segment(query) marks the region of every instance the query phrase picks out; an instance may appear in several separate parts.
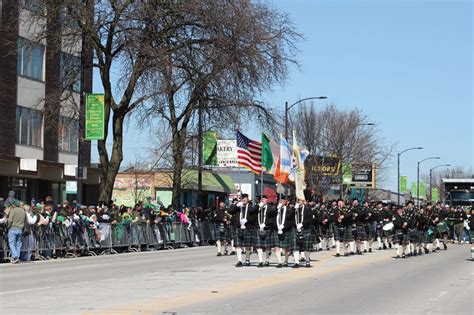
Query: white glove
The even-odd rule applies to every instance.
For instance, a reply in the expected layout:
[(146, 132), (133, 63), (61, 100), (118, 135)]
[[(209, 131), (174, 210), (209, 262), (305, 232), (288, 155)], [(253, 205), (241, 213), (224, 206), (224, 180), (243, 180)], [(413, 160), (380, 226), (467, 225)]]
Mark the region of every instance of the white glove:
[(300, 223), (298, 224), (297, 225), (297, 229), (300, 230), (302, 229), (303, 225), (304, 224)]
[(241, 219), (240, 221), (241, 225), (245, 225), (247, 222), (247, 220), (245, 219)]
[(241, 223), (241, 229), (246, 229), (245, 225), (242, 225)]
[(242, 207), (243, 205), (243, 203), (242, 202), (238, 202), (237, 205), (237, 207)]
[(283, 230), (284, 229), (284, 225), (282, 224), (280, 225), (278, 225), (278, 230)]
[(295, 207), (295, 209), (301, 208), (300, 207), (299, 203), (296, 203), (294, 207)]
[(259, 205), (260, 208), (264, 206), (263, 202), (260, 202)]
[(283, 234), (283, 229), (278, 229), (278, 234), (281, 234), (279, 235)]
[(282, 208), (282, 204), (279, 203), (277, 207), (277, 209), (281, 209)]
[(266, 225), (264, 224), (266, 223), (262, 223), (261, 225), (260, 223), (260, 230), (262, 230), (263, 231)]

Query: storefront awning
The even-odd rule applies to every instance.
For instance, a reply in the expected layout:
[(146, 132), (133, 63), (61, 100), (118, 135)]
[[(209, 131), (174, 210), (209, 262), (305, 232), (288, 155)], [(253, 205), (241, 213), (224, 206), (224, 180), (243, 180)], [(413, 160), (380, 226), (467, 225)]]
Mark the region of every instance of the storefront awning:
[[(221, 174), (216, 174), (205, 170), (202, 174), (202, 190), (204, 191), (230, 194), (233, 193), (237, 193), (234, 183), (231, 177), (227, 175)], [(183, 189), (188, 190), (198, 190), (198, 170), (184, 170), (181, 177), (182, 185)], [(155, 175), (156, 188), (172, 188), (172, 174), (169, 172), (160, 172)]]

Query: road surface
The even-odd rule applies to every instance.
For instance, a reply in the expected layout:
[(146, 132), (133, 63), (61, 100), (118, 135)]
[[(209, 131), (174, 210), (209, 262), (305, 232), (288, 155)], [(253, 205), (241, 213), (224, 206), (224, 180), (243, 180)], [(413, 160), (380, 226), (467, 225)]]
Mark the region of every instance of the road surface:
[(395, 250), (377, 251), (365, 255), (335, 258), (333, 251), (313, 253), (313, 267), (296, 269), (257, 268), (255, 263), (252, 267), (234, 268), (235, 256), (215, 257), (215, 247), (199, 247), (169, 251), (147, 252), (26, 263), (17, 265), (5, 264), (0, 265), (0, 314), (225, 314), (340, 314), (344, 313), (455, 314), (473, 314), (474, 306), (473, 282), (474, 266), (470, 259), (470, 245), (450, 245), (448, 251), (404, 259), (394, 260)]

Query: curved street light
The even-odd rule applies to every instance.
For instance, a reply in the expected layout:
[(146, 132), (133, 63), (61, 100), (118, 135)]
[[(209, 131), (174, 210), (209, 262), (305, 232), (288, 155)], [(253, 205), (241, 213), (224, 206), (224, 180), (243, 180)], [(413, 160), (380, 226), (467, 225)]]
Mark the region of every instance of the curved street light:
[(327, 99), (327, 97), (325, 96), (320, 96), (316, 97), (308, 97), (300, 100), (290, 105), (288, 105), (288, 102), (285, 102), (285, 140), (288, 141), (288, 113), (291, 108), (300, 103), (308, 100), (319, 99), (317, 100)]
[(419, 197), (419, 190), (420, 182), (419, 184), (420, 170), (420, 164), (425, 161), (430, 160), (436, 159), (440, 159), (440, 157), (429, 157), (417, 162), (417, 207), (419, 207), (419, 202), (420, 204)]
[(450, 164), (440, 164), (435, 166), (429, 170), (429, 179), (430, 195), (430, 201), (432, 201), (432, 171), (440, 167), (449, 167), (452, 165)]
[(411, 150), (420, 150), (424, 148), (422, 147), (411, 147), (413, 148), (409, 148), (402, 151), (397, 154), (397, 171), (398, 169), (397, 176), (397, 204), (400, 205), (400, 156), (404, 153)]

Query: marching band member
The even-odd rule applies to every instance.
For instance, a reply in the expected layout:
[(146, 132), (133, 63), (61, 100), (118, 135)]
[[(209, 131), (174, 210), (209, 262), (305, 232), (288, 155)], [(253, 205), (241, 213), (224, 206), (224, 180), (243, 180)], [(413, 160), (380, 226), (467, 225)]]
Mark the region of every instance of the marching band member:
[(404, 211), (405, 211), (403, 207), (397, 205), (396, 210), (393, 218), (393, 222), (395, 227), (394, 243), (396, 244), (397, 255), (396, 258), (406, 258), (405, 252), (406, 252), (408, 225)]
[(233, 237), (236, 248), (238, 263), (237, 261), (236, 267), (243, 267), (242, 258), (242, 249), (245, 248), (246, 252), (245, 251), (246, 256), (245, 265), (250, 267), (250, 255), (254, 240), (256, 217), (258, 207), (254, 207), (249, 203), (248, 194), (242, 194), (242, 201), (238, 202), (235, 206), (230, 209), (229, 213), (234, 216), (232, 217), (233, 231)]
[[(276, 222), (276, 208), (273, 206), (268, 204), (268, 200), (266, 196), (262, 196), (261, 201), (258, 206), (257, 221), (257, 226), (255, 238), (255, 247), (257, 251), (259, 262), (258, 267), (269, 266), (269, 261), (272, 247), (274, 247), (274, 236), (273, 234)], [(266, 254), (265, 265), (263, 262), (263, 250)]]
[(315, 240), (313, 232), (313, 216), (312, 211), (307, 202), (301, 200), (295, 204), (295, 217), (296, 237), (296, 241), (297, 248), (293, 249), (294, 256), (295, 262), (294, 268), (299, 268), (299, 258), (298, 251), (301, 252), (305, 261), (305, 266), (310, 268), (310, 252), (312, 249)]
[[(214, 216), (214, 220), (217, 225), (217, 239), (216, 243), (217, 247), (217, 256), (227, 255), (228, 253), (227, 247), (228, 245), (230, 231), (229, 226), (230, 223), (228, 213), (227, 215), (227, 210), (223, 201), (220, 201), (219, 206), (216, 210)], [(224, 245), (224, 252), (222, 252), (222, 245)]]
[[(277, 232), (275, 235), (275, 254), (277, 258), (278, 262), (277, 268), (286, 267), (288, 266), (289, 251), (290, 247), (295, 249), (295, 237), (293, 228), (295, 217), (295, 213), (294, 208), (292, 208), (288, 205), (288, 201), (283, 197), (281, 197), (277, 209), (276, 223), (277, 225)], [(284, 250), (285, 261), (282, 265), (281, 258), (281, 250)]]

